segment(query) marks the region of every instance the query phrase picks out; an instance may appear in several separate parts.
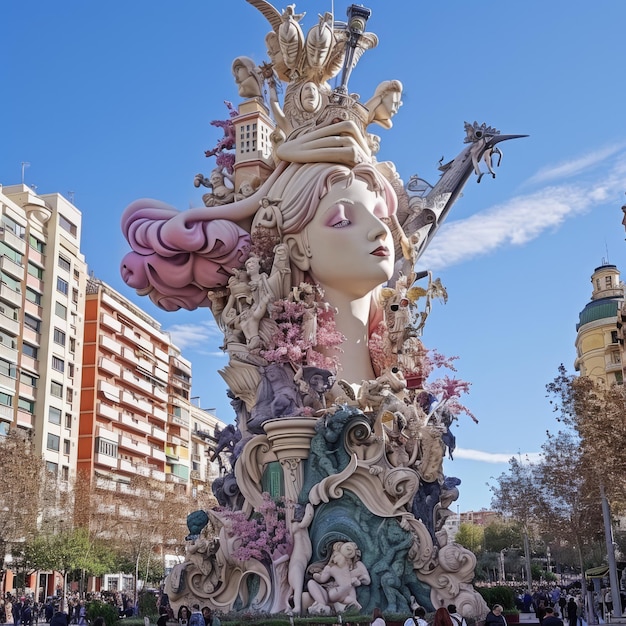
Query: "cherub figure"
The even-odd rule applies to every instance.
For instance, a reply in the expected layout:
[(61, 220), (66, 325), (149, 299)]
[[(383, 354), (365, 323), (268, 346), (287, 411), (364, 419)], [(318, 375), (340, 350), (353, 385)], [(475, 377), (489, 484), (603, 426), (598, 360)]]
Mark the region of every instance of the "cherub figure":
[(362, 585), (369, 585), (371, 581), (369, 573), (360, 559), (361, 553), (355, 542), (334, 542), (331, 556), (327, 564), (319, 572), (315, 566), (308, 569), (313, 570), (312, 579), (308, 583), (308, 590), (314, 600), (313, 605), (308, 609), (309, 613), (330, 614), (331, 611), (344, 612), (349, 606), (358, 610), (362, 608), (357, 599), (356, 588)]

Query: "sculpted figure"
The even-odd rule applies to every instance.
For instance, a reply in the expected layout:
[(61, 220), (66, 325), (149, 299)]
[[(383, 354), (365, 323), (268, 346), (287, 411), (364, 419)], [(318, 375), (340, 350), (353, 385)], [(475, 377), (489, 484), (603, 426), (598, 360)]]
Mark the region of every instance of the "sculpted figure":
[(365, 566), (360, 560), (361, 553), (357, 545), (353, 542), (336, 542), (333, 546), (333, 551), (327, 564), (319, 571), (313, 571), (312, 578), (308, 584), (308, 589), (314, 601), (313, 605), (308, 609), (310, 613), (317, 613), (328, 614), (332, 611), (343, 612), (349, 607), (361, 609), (361, 605), (357, 602), (356, 588), (362, 585), (370, 585), (370, 576)]
[(397, 80), (385, 81), (378, 85), (373, 96), (365, 105), (369, 112), (368, 122), (378, 124), (384, 128), (389, 129), (393, 125), (391, 119), (398, 111), (402, 103), (401, 98), (403, 86), (401, 82)]
[(308, 529), (313, 519), (314, 513), (314, 508), (309, 502), (304, 506), (298, 505), (294, 514), (294, 517), (290, 527), (290, 531), (293, 543), (293, 547), (288, 569), (288, 580), (293, 596), (293, 609), (296, 614), (302, 613), (302, 594), (304, 587), (305, 572), (312, 554), (312, 545), (308, 533)]
[(242, 56), (235, 59), (232, 65), (232, 71), (238, 90), (239, 95), (244, 98), (252, 98), (261, 96), (262, 79), (254, 61), (247, 57)]

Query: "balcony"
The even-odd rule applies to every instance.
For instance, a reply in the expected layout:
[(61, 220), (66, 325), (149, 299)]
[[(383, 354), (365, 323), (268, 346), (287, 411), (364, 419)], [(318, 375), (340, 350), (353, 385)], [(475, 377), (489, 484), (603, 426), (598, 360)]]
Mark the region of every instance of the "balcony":
[(99, 361), (99, 365), (100, 369), (106, 372), (115, 376), (119, 376), (121, 371), (120, 365), (111, 360), (105, 357), (100, 357)]
[(153, 405), (152, 415), (156, 418), (164, 422), (168, 421), (167, 420), (167, 414), (166, 410), (162, 408), (155, 405), (154, 407)]
[(101, 416), (113, 421), (118, 421), (120, 415), (118, 410), (102, 402), (98, 402), (96, 408), (97, 414)]
[(152, 438), (157, 439), (163, 442), (167, 440), (167, 436), (165, 431), (155, 426), (152, 426), (152, 429), (150, 435)]
[(145, 456), (149, 456), (151, 452), (151, 448), (147, 443), (136, 441), (124, 435), (120, 435), (119, 442), (119, 446), (126, 449), (130, 450), (139, 455)]
[(8, 361), (12, 363), (18, 363), (18, 353), (17, 349), (12, 348), (0, 342), (0, 358)]
[(7, 421), (11, 422), (13, 419), (13, 408), (5, 405), (0, 405), (0, 420)]
[(117, 355), (121, 355), (122, 350), (122, 346), (121, 346), (113, 339), (104, 335), (100, 335), (99, 342), (100, 346), (108, 351)]
[(12, 232), (5, 228), (0, 229), (0, 241), (4, 242), (10, 247), (18, 252), (23, 255), (26, 253), (26, 242), (18, 237)]
[(131, 429), (135, 430), (144, 434), (150, 435), (152, 430), (151, 426), (148, 422), (143, 420), (139, 420), (132, 416), (124, 413), (121, 413), (121, 423), (125, 426)]
[(19, 334), (19, 322), (16, 320), (3, 314), (0, 314), (0, 328), (7, 333), (16, 336)]
[(20, 281), (23, 281), (25, 276), (25, 270), (24, 266), (17, 263), (8, 257), (4, 255), (0, 257), (0, 269), (5, 273), (11, 276)]
[(30, 274), (27, 274), (26, 279), (26, 285), (31, 288), (40, 293), (44, 293), (44, 285), (43, 281)]
[(32, 329), (25, 325), (23, 329), (22, 337), (26, 342), (32, 345), (39, 346), (41, 345), (41, 334), (38, 332)]
[(166, 456), (163, 450), (153, 447), (151, 456), (155, 459), (164, 462), (166, 461)]
[(119, 396), (119, 401), (131, 407), (135, 410), (139, 409), (141, 411), (147, 414), (152, 414), (153, 409), (153, 405), (146, 400), (137, 396), (129, 391), (122, 390)]
[(121, 332), (122, 326), (120, 322), (111, 316), (105, 313), (102, 313), (100, 319), (101, 324), (106, 327), (116, 332)]
[(113, 385), (101, 379), (98, 384), (98, 389), (108, 400), (116, 403), (120, 401), (120, 391)]
[(153, 386), (149, 382), (142, 378), (138, 377), (130, 371), (126, 370), (127, 371), (122, 372), (121, 377), (125, 382), (147, 394), (153, 395)]
[(17, 414), (17, 425), (21, 427), (29, 428), (33, 428), (34, 419), (34, 415), (24, 410), (18, 409)]
[(33, 302), (29, 301), (30, 300), (25, 300), (24, 305), (24, 312), (29, 314), (41, 320), (43, 316), (43, 311), (42, 307)]
[(139, 359), (135, 355), (134, 350), (126, 346), (122, 346), (120, 354), (121, 358), (135, 365), (138, 365)]
[(31, 372), (35, 373), (39, 373), (39, 361), (22, 353), (20, 363), (21, 367)]
[(0, 283), (0, 300), (1, 300), (15, 307), (21, 307), (22, 297), (21, 293), (15, 291), (3, 283)]

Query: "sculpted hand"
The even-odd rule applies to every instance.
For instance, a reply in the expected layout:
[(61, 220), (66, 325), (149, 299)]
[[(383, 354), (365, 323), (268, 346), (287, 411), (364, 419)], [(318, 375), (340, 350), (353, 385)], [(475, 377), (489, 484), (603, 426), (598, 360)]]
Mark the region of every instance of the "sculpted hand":
[(371, 153), (363, 135), (353, 121), (341, 121), (306, 133), (286, 141), (276, 149), (277, 156), (282, 160), (297, 163), (312, 163), (319, 162), (340, 163), (351, 167), (361, 162), (368, 161), (371, 157)]

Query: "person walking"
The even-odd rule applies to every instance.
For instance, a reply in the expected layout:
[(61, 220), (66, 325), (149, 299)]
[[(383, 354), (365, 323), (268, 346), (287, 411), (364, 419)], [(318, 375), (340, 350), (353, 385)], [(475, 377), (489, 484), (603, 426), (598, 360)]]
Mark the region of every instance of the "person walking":
[(454, 626), (467, 626), (465, 618), (458, 613), (456, 605), (450, 603), (447, 607), (448, 612)]
[(570, 597), (566, 606), (567, 616), (569, 626), (577, 626), (578, 606), (574, 598), (575, 597)]

